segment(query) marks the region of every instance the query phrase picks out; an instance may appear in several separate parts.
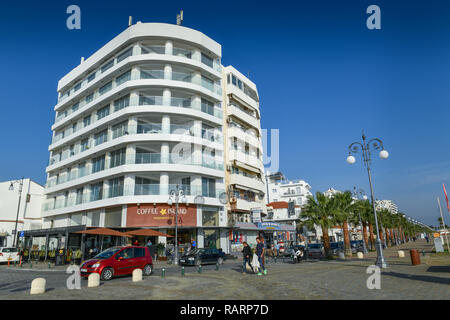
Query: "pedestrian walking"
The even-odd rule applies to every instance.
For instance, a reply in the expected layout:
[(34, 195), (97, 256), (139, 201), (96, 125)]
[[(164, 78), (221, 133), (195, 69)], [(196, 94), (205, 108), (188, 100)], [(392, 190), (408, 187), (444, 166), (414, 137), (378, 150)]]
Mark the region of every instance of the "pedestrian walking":
[(278, 242), (275, 244), (276, 256), (279, 256), (280, 250), (280, 245)]
[(253, 269), (251, 262), (252, 255), (252, 251), (250, 247), (247, 243), (248, 242), (243, 242), (243, 246), (244, 246), (242, 251), (243, 255), (243, 274), (247, 273), (246, 272), (246, 264), (248, 263), (251, 269)]
[(425, 238), (427, 243), (429, 243), (429, 238), (427, 233), (425, 236)]
[(264, 265), (264, 263), (263, 259), (265, 250), (264, 239), (261, 237), (257, 239), (256, 254), (258, 258), (258, 261), (260, 265), (258, 274), (256, 275), (261, 276), (263, 272), (265, 276), (267, 273), (267, 271)]

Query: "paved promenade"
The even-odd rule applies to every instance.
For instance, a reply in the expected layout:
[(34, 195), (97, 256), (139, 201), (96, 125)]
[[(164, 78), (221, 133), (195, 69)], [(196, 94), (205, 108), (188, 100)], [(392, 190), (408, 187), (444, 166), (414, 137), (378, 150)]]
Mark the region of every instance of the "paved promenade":
[[(217, 272), (214, 266), (205, 266), (200, 275), (194, 267), (186, 267), (186, 275), (182, 278), (179, 266), (156, 263), (154, 274), (137, 283), (133, 283), (130, 277), (124, 277), (101, 283), (99, 288), (87, 288), (87, 280), (82, 280), (82, 290), (68, 290), (65, 285), (67, 277), (64, 268), (59, 267), (51, 270), (39, 270), (33, 265), (33, 269), (1, 266), (0, 271), (0, 299), (174, 299), (197, 300), (220, 299), (259, 299), (380, 299), (450, 299), (450, 255), (441, 255), (431, 254), (432, 245), (422, 240), (384, 250), (390, 268), (382, 269), (380, 290), (369, 290), (366, 285), (367, 279), (370, 275), (366, 273), (367, 267), (374, 264), (376, 253), (369, 253), (362, 261), (354, 257), (344, 261), (334, 260), (329, 261), (309, 260), (296, 264), (278, 262), (267, 264), (268, 274), (262, 277), (251, 274), (241, 274), (241, 259), (227, 261)], [(46, 278), (48, 291), (44, 295), (29, 296), (30, 281), (38, 276)], [(409, 248), (425, 250), (425, 256), (421, 255), (421, 265), (411, 266)], [(398, 258), (397, 253), (399, 249), (405, 250), (405, 258)], [(165, 278), (160, 277), (162, 267), (167, 269)]]

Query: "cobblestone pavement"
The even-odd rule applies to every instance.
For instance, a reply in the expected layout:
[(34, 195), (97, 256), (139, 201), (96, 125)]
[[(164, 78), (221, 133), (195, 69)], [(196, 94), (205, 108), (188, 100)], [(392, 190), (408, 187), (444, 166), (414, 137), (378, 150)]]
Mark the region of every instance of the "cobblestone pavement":
[[(102, 283), (99, 288), (87, 288), (87, 281), (82, 279), (82, 288), (78, 290), (68, 290), (65, 285), (67, 277), (63, 268), (59, 267), (50, 271), (36, 270), (35, 266), (30, 270), (4, 266), (0, 267), (0, 299), (174, 299), (197, 300), (220, 299), (228, 300), (301, 299), (450, 299), (450, 255), (442, 256), (430, 254), (432, 246), (424, 241), (418, 241), (385, 250), (385, 256), (390, 268), (382, 269), (381, 290), (367, 290), (366, 282), (369, 275), (365, 272), (368, 266), (374, 264), (376, 253), (370, 252), (362, 261), (354, 257), (343, 261), (306, 260), (298, 264), (284, 263), (280, 262), (267, 264), (268, 273), (265, 277), (252, 274), (242, 274), (241, 269), (242, 260), (227, 261), (217, 272), (214, 266), (205, 266), (200, 275), (194, 267), (186, 267), (186, 275), (182, 278), (179, 267), (156, 263), (154, 274), (141, 282), (133, 283), (129, 276)], [(30, 281), (37, 277), (47, 278), (47, 292), (42, 295), (29, 296)], [(411, 266), (409, 252), (405, 250), (405, 258), (398, 258), (397, 253), (399, 249), (409, 250), (409, 248), (427, 251), (425, 256), (421, 255), (421, 265)], [(165, 279), (161, 277), (161, 267), (167, 268)]]

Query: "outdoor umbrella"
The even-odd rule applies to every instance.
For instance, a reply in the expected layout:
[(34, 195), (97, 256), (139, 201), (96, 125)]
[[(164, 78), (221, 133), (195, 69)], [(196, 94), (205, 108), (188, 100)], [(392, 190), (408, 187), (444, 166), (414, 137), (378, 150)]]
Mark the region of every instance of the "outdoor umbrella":
[[(132, 236), (122, 232), (117, 231), (112, 229), (106, 228), (96, 228), (94, 229), (90, 229), (82, 231), (74, 232), (75, 233), (85, 234), (100, 235), (105, 236), (103, 235), (113, 236), (128, 237), (132, 237)], [(100, 248), (101, 252), (103, 248), (103, 236), (102, 238), (101, 245), (101, 250)]]

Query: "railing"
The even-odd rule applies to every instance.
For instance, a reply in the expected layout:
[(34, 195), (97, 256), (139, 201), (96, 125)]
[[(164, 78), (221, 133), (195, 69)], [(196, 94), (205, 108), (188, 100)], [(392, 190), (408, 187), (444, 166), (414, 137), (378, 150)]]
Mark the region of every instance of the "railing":
[[(177, 186), (176, 184), (161, 185), (159, 184), (136, 184), (134, 185), (123, 185), (108, 187), (102, 190), (101, 194), (97, 194), (90, 191), (84, 193), (81, 199), (76, 196), (71, 197), (43, 203), (42, 207), (43, 211), (46, 211), (70, 207), (77, 205), (119, 197), (126, 196), (153, 195), (169, 195), (172, 190), (176, 190)], [(188, 196), (200, 196), (212, 198), (219, 198), (224, 193), (223, 189), (208, 190), (202, 186), (182, 185), (178, 185), (184, 192)]]

